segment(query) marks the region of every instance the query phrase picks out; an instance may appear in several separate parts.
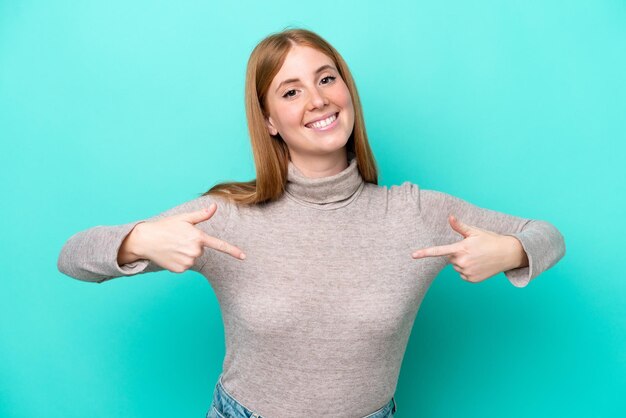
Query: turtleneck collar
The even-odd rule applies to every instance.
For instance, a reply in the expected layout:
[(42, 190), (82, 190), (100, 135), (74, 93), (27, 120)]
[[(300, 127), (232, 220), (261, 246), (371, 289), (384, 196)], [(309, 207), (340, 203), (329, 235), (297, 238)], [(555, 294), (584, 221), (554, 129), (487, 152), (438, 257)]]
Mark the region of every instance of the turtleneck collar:
[(348, 154), (349, 166), (342, 171), (334, 175), (320, 178), (312, 178), (304, 176), (300, 170), (290, 161), (288, 164), (288, 174), (286, 188), (286, 195), (301, 204), (323, 210), (335, 209), (347, 205), (359, 195), (364, 186), (364, 182), (359, 172), (356, 157), (354, 153), (350, 152)]

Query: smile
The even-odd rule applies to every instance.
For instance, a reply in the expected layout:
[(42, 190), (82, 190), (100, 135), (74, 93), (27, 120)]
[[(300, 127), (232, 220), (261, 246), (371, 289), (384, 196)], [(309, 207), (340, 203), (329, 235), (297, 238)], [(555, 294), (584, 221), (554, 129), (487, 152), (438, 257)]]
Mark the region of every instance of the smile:
[(326, 119), (305, 125), (308, 128), (318, 131), (325, 131), (333, 128), (337, 123), (339, 113), (335, 113)]

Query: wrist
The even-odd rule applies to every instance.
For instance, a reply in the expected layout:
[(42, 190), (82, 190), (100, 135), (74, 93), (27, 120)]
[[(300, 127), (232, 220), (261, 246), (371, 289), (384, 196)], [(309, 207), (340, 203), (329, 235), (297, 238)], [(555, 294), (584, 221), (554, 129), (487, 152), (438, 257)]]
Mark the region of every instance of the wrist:
[(520, 241), (516, 237), (512, 236), (504, 236), (505, 248), (507, 248), (506, 265), (505, 271), (509, 270), (528, 266), (528, 260), (527, 255)]
[(143, 259), (146, 258), (145, 250), (143, 245), (145, 233), (145, 229), (148, 225), (147, 221), (142, 221), (135, 226), (129, 235), (129, 239), (131, 244), (129, 248), (131, 254), (139, 259)]
[(141, 246), (141, 238), (142, 231), (145, 226), (145, 221), (142, 221), (133, 227), (121, 244), (118, 255), (118, 265), (127, 264), (142, 259), (146, 258)]

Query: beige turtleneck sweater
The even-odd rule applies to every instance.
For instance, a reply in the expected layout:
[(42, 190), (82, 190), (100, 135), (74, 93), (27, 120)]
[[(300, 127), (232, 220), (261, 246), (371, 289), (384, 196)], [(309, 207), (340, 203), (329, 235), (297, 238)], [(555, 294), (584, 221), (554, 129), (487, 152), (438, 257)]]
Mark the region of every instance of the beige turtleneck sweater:
[[(525, 219), (478, 207), (456, 197), (407, 182), (389, 188), (363, 182), (352, 154), (349, 166), (338, 174), (323, 178), (307, 178), (290, 162), (285, 194), (277, 201), (253, 207), (239, 206), (217, 197), (203, 196), (179, 205), (148, 220), (178, 213), (198, 210), (216, 201), (219, 207), (214, 217), (196, 225), (205, 232), (238, 246), (248, 255), (244, 261), (208, 248), (191, 269), (206, 277), (218, 297), (224, 323), (226, 346), (222, 380), (226, 390), (238, 400), (264, 417), (285, 418), (318, 416), (351, 418), (368, 415), (388, 402), (395, 391), (401, 363), (416, 314), (429, 285), (448, 262), (446, 257), (412, 259), (412, 251), (423, 247), (453, 243), (462, 239), (448, 224), (447, 216), (451, 213), (464, 223), (518, 238), (527, 254), (530, 266), (504, 272), (513, 285), (523, 288), (532, 279), (555, 264), (565, 253), (564, 238), (549, 222)], [(59, 271), (80, 280), (102, 282), (113, 278), (161, 270), (159, 266), (145, 259), (121, 266), (117, 265), (117, 252), (124, 238), (140, 220), (126, 224), (95, 227), (73, 234), (62, 249), (58, 261)]]

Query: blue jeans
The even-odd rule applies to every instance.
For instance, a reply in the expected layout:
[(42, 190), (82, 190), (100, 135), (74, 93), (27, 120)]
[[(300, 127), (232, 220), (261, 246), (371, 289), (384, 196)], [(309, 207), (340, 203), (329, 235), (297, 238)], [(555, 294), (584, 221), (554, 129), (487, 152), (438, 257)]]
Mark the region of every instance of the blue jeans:
[[(205, 418), (263, 418), (260, 414), (251, 410), (232, 397), (224, 388), (222, 384), (220, 377), (214, 391), (212, 404)], [(393, 396), (390, 401), (385, 406), (363, 418), (393, 418), (396, 408), (395, 400)]]

